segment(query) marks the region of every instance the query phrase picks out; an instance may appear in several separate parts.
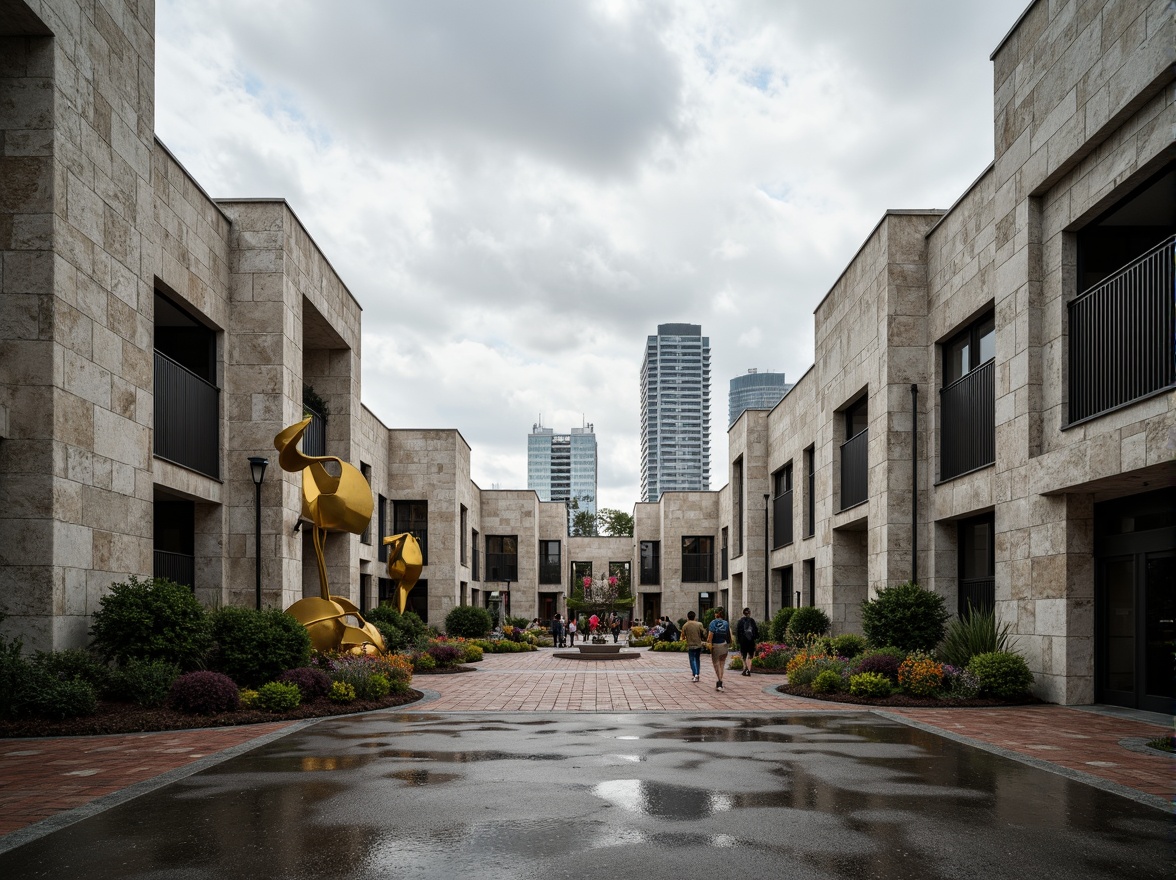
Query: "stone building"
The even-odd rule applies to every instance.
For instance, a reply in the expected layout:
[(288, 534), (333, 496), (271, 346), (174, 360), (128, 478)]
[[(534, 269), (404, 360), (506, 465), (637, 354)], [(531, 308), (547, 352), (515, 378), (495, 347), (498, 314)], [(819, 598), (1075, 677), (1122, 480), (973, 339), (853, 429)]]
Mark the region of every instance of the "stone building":
[(1176, 26), (1167, 0), (1094, 0), (1065, 4), (1034, 1), (995, 51), (995, 160), (949, 210), (887, 211), (814, 311), (815, 363), (772, 410), (745, 410), (730, 428), (726, 486), (716, 491), (667, 491), (659, 476), (658, 500), (635, 504), (633, 538), (569, 539), (565, 506), (526, 490), (483, 490), (470, 479), (470, 447), (457, 429), (407, 430), (383, 423), (360, 402), (361, 307), (284, 200), (212, 200), (153, 135), (154, 6), (130, 0), (0, 0), (0, 608), (4, 629), (37, 649), (80, 645), (103, 592), (129, 575), (167, 574), (190, 585), (206, 604), (253, 604), (258, 556), (264, 604), (283, 608), (318, 587), (309, 536), (300, 527), (300, 481), (271, 464), (260, 485), (260, 543), (249, 456), (275, 458), (273, 435), (308, 412), (316, 416), (303, 447), (354, 462), (370, 481), (377, 508), (367, 534), (331, 536), (326, 552), (332, 588), (365, 608), (387, 596), (380, 536), (415, 531), (428, 554), (413, 606), (436, 625), (455, 604), (476, 604), (526, 618), (563, 613), (574, 575), (629, 570), (638, 618), (746, 604), (761, 618), (784, 605), (819, 605), (839, 632), (859, 629), (861, 600), (911, 577), (943, 596), (951, 610), (988, 605), (1010, 626), (1046, 700), (1164, 708), (1171, 697), (1176, 541), (1176, 402), (1173, 348), (1173, 250), (1176, 239)]

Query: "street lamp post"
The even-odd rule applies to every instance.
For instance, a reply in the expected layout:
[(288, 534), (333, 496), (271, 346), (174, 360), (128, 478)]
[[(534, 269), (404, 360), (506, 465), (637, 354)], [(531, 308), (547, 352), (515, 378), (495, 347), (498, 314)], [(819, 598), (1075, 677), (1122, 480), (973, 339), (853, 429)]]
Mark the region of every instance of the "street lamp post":
[(769, 520), (769, 494), (764, 494), (765, 549), (764, 555), (765, 559), (765, 621), (771, 621), (770, 602), (770, 561)]
[(261, 564), (261, 551), (260, 547), (261, 535), (261, 486), (268, 463), (268, 458), (254, 456), (248, 458), (252, 479), (256, 489), (255, 506), (255, 575), (256, 607), (260, 612), (262, 605)]

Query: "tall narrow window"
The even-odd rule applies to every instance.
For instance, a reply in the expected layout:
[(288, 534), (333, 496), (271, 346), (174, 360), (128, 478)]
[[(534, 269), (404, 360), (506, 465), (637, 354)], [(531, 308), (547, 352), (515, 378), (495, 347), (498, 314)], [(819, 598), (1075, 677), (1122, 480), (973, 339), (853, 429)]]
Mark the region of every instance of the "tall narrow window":
[[(371, 545), (371, 522), (370, 517), (368, 522), (360, 536), (361, 543)], [(371, 466), (361, 461), (360, 466), (360, 470), (361, 474), (370, 487), (371, 481)]]
[(791, 607), (795, 604), (794, 591), (794, 575), (792, 566), (788, 566), (780, 570), (780, 608)]
[(868, 501), (868, 396), (863, 396), (860, 400), (849, 406), (843, 411), (846, 441), (840, 447), (841, 457), (841, 509), (843, 510)]
[(812, 537), (815, 533), (815, 446), (810, 446), (804, 452), (806, 487), (805, 509), (806, 513), (805, 530), (805, 537)]
[(790, 462), (773, 474), (773, 547), (780, 547), (793, 543), (793, 466)]
[(995, 338), (994, 312), (989, 312), (962, 330), (942, 346), (944, 384), (940, 391), (940, 479), (945, 480), (993, 464), (995, 460)]
[(957, 526), (959, 560), (958, 567), (958, 591), (957, 610), (960, 615), (965, 614), (969, 606), (991, 613), (995, 606), (995, 582), (994, 515), (990, 513), (981, 516), (959, 521)]
[(468, 530), (468, 509), (463, 504), (460, 508), (459, 542), (460, 540), (460, 564), (464, 565), (467, 564)]
[(428, 501), (394, 501), (394, 534), (411, 533), (416, 539), (420, 545), (423, 564), (428, 564)]
[(734, 462), (732, 469), (731, 492), (732, 514), (732, 525), (733, 531), (731, 547), (731, 554), (733, 558), (742, 555), (744, 528), (744, 514), (743, 489), (744, 475), (743, 458), (741, 457)]
[(727, 580), (729, 576), (729, 563), (728, 556), (729, 552), (728, 545), (728, 539), (729, 531), (728, 527), (723, 527), (721, 531), (721, 567), (720, 580)]
[(480, 561), (479, 534), (477, 530), (471, 530), (472, 561), (471, 572), (471, 578), (476, 582), (481, 580), (480, 571)]
[(640, 541), (640, 583), (652, 585), (661, 583), (660, 572), (660, 541)]
[(539, 545), (539, 584), (562, 584), (561, 544), (561, 540), (540, 540)]
[(390, 534), (387, 530), (387, 499), (382, 495), (377, 495), (377, 502), (378, 548), (378, 560), (381, 562), (387, 562), (387, 547), (383, 542), (383, 538)]
[(807, 604), (810, 606), (815, 606), (815, 559), (809, 559), (803, 561), (804, 577), (804, 588), (807, 592)]

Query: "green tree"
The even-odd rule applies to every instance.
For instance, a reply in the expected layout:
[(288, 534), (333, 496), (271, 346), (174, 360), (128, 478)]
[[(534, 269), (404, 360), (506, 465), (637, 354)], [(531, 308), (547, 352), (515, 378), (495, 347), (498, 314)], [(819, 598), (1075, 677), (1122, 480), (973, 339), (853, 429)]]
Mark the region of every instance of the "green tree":
[(616, 509), (608, 508), (601, 508), (597, 514), (597, 523), (600, 533), (609, 536), (625, 536), (632, 537), (634, 533), (634, 520), (632, 515)]

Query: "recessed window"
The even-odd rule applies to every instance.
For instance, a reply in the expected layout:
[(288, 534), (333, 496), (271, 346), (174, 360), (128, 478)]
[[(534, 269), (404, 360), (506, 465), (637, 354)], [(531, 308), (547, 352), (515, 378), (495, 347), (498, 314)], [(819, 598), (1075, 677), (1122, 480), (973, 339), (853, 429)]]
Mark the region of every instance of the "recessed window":
[(994, 312), (989, 312), (956, 335), (943, 346), (944, 360), (944, 385), (950, 384), (966, 375), (995, 356), (995, 329)]

